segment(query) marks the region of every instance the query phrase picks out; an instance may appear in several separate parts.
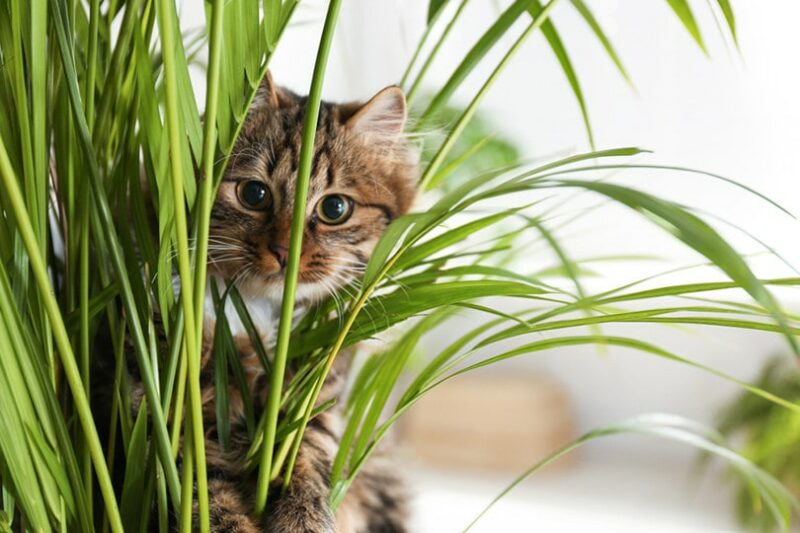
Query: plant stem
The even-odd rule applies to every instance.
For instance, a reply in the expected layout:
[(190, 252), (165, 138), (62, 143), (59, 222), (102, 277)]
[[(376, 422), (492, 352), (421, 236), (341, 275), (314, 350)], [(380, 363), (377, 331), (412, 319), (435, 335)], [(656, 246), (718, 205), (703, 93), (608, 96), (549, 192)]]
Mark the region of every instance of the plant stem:
[(186, 364), (185, 345), (182, 344), (177, 379), (177, 388), (175, 392), (175, 397), (173, 401), (173, 411), (171, 441), (172, 451), (173, 455), (177, 457), (178, 450), (179, 450), (183, 411), (185, 400), (186, 377), (187, 369)]
[[(81, 368), (86, 394), (90, 397), (90, 367), (89, 296), (91, 283), (89, 277), (90, 234), (89, 219), (90, 210), (89, 206), (90, 200), (89, 187), (84, 185), (81, 197), (82, 204), (80, 213), (79, 276), (80, 281), (79, 292), (80, 322), (80, 354)], [(97, 70), (97, 55), (100, 13), (99, 4), (101, 0), (91, 0), (89, 28), (89, 40), (86, 94), (86, 119), (91, 132), (94, 120), (95, 87)], [(92, 490), (91, 462), (88, 453), (88, 449), (84, 449), (81, 459), (82, 464), (87, 502), (91, 509), (93, 499)]]
[(268, 489), (271, 473), (281, 396), (290, 339), (303, 237), (307, 196), (313, 159), (316, 132), (324, 77), (341, 0), (331, 0), (328, 9), (319, 45), (305, 113), (303, 136), (298, 168), (290, 240), (289, 254), (285, 278), (279, 326), (267, 408), (267, 416), (259, 472), (255, 504), (256, 513), (261, 514), (266, 506)]
[(545, 22), (559, 0), (552, 0), (542, 8), (542, 9), (506, 53), (477, 93), (452, 129), (432, 160), (428, 165), (420, 180), (421, 191), (427, 189), (431, 180), (476, 111), (479, 104), (501, 73), (529, 36)]
[[(89, 200), (88, 187), (85, 187), (86, 191), (83, 195), (84, 203), (81, 212), (79, 228), (81, 228), (79, 249), (80, 253), (79, 262), (79, 276), (80, 280), (79, 291), (80, 323), (80, 363), (82, 379), (86, 396), (90, 397), (90, 328), (89, 309), (90, 305), (89, 294), (90, 287), (89, 270), (89, 252), (90, 248), (89, 235), (90, 231), (89, 224)], [(87, 502), (91, 509), (92, 501), (92, 485), (91, 463), (87, 448), (84, 446), (81, 459)]]
[[(407, 96), (407, 100), (410, 104), (419, 89), (423, 78), (430, 67), (435, 57), (466, 6), (469, 0), (462, 0), (453, 16), (424, 62), (408, 92)], [(423, 38), (427, 38), (427, 31)]]
[(95, 89), (97, 69), (97, 55), (100, 13), (100, 0), (91, 0), (89, 28), (89, 39), (86, 92), (86, 118), (91, 131), (94, 120)]
[(431, 33), (433, 28), (444, 10), (443, 9), (439, 9), (431, 20), (427, 21), (425, 29), (405, 70), (399, 84), (401, 87), (405, 86), (409, 79), (414, 66), (428, 39)]
[[(181, 138), (179, 115), (178, 86), (176, 68), (174, 24), (177, 24), (173, 3), (163, 0), (158, 3), (158, 16), (162, 42), (166, 99), (166, 116), (171, 152), (171, 179), (174, 207), (178, 267), (181, 289), (180, 293), (184, 316), (184, 332), (183, 341), (186, 346), (187, 370), (193, 449), (195, 457), (200, 531), (204, 533), (209, 531), (209, 518), (207, 477), (205, 459), (205, 438), (203, 430), (202, 403), (200, 385), (200, 362), (201, 354), (196, 331), (192, 273), (191, 273), (185, 198), (183, 186), (184, 175), (183, 160), (180, 154)], [(188, 508), (185, 501), (181, 512)]]
[[(180, 533), (188, 533), (192, 531), (192, 499), (193, 457), (194, 456), (192, 439), (186, 439), (184, 447), (184, 459), (182, 465), (183, 469), (181, 482), (182, 490), (182, 495), (181, 499), (182, 505), (180, 512)], [(186, 418), (186, 434), (192, 434), (191, 423), (191, 418)]]
[(196, 223), (197, 235), (194, 263), (195, 269), (195, 289), (194, 302), (196, 306), (195, 323), (197, 327), (196, 345), (202, 346), (204, 304), (207, 270), (207, 261), (209, 230), (214, 185), (213, 172), (216, 143), (216, 126), (221, 67), (224, 5), (222, 0), (213, 0), (211, 11), (211, 22), (209, 46), (209, 61), (207, 77), (207, 89), (204, 122), (203, 153), (203, 164)]
[(113, 531), (122, 533), (123, 529), (111, 479), (105, 461), (101, 444), (95, 427), (91, 410), (83, 385), (80, 374), (65, 326), (63, 322), (60, 309), (53, 292), (45, 262), (40, 252), (31, 221), (25, 208), (25, 202), (2, 139), (0, 139), (0, 175), (17, 222), (17, 226), (27, 251), (43, 305), (49, 319), (61, 359), (62, 367), (73, 397), (75, 411), (81, 424), (95, 469), (101, 492)]

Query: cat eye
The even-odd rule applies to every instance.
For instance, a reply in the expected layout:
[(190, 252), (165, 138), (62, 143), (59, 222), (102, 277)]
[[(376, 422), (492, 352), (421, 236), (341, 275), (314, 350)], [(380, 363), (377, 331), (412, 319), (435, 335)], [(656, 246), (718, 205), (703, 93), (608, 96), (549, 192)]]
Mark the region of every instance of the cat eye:
[(269, 189), (265, 183), (257, 180), (250, 180), (246, 181), (242, 181), (237, 184), (237, 195), (239, 200), (246, 208), (254, 210), (263, 210), (269, 208), (272, 203), (272, 196)]
[(331, 225), (343, 224), (351, 215), (352, 211), (353, 203), (351, 199), (343, 195), (335, 194), (324, 196), (317, 205), (316, 212), (319, 219), (325, 223)]

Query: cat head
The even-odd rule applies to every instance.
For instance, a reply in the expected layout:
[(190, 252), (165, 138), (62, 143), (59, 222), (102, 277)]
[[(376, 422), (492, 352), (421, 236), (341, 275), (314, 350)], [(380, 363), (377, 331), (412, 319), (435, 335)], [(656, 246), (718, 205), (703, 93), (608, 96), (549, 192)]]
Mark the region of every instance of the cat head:
[[(365, 103), (334, 104), (322, 101), (318, 122), (306, 211), (297, 294), (300, 300), (315, 302), (334, 292), (360, 276), (377, 241), (392, 221), (409, 210), (416, 194), (418, 155), (404, 135), (406, 104), (402, 89), (388, 86)], [(306, 99), (276, 86), (268, 73), (255, 97), (233, 151), (212, 211), (209, 252), (209, 272), (235, 284), (240, 291), (254, 297), (278, 301), (281, 297), (288, 253)]]

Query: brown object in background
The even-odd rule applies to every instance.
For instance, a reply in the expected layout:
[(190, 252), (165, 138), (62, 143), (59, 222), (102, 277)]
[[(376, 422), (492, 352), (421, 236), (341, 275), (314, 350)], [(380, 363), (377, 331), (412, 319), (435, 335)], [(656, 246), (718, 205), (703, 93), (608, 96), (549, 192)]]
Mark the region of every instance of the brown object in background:
[(402, 439), (412, 455), (422, 463), (439, 467), (519, 472), (574, 439), (574, 418), (567, 394), (563, 387), (552, 377), (537, 374), (521, 375), (483, 374), (462, 376), (439, 386), (428, 393), (406, 415), (402, 431)]

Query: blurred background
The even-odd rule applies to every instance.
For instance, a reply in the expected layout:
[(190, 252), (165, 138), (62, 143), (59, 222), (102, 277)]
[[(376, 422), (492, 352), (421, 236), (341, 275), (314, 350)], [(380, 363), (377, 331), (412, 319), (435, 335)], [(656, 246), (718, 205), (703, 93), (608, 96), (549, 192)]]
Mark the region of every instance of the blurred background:
[[(644, 162), (689, 167), (725, 175), (776, 199), (793, 212), (800, 212), (800, 75), (798, 66), (800, 3), (793, 0), (735, 1), (740, 48), (720, 36), (708, 2), (691, 2), (708, 46), (708, 57), (700, 51), (664, 1), (604, 0), (587, 2), (616, 47), (634, 83), (626, 84), (585, 24), (567, 4), (556, 7), (553, 17), (581, 79), (598, 148), (637, 146), (654, 151)], [(415, 521), (418, 531), (460, 531), (506, 484), (545, 453), (591, 429), (640, 413), (666, 412), (713, 424), (721, 407), (738, 395), (735, 386), (691, 367), (623, 350), (576, 349), (542, 353), (497, 366), (444, 389), (409, 415), (398, 436), (415, 490)], [(694, 448), (648, 437), (622, 436), (596, 442), (532, 478), (504, 499), (477, 524), (475, 531), (737, 531), (729, 481), (719, 468), (699, 469)], [(547, 159), (590, 149), (580, 111), (562, 71), (540, 34), (530, 39), (485, 100), (480, 118), (524, 159)], [(326, 99), (337, 100), (363, 99), (400, 79), (424, 27), (427, 0), (347, 0), (343, 6), (325, 86)], [(798, 222), (741, 190), (690, 174), (641, 171), (624, 178), (638, 187), (698, 207), (731, 223), (717, 226), (742, 252), (758, 254), (765, 247), (734, 227), (741, 224), (793, 264), (799, 264)], [(604, 207), (575, 223), (563, 238), (571, 257), (578, 259), (608, 254), (652, 254), (669, 259), (665, 262), (631, 261), (607, 265), (587, 283), (598, 287), (699, 261), (652, 227), (621, 208)], [(788, 357), (780, 337), (754, 332), (637, 327), (606, 330), (629, 333), (745, 380), (755, 380), (766, 361), (775, 354)], [(303, 1), (270, 67), (277, 82), (303, 94), (307, 92), (326, 2)], [(425, 81), (433, 87), (443, 83), (466, 51), (509, 1), (473, 0), (461, 18)], [(455, 96), (457, 102), (466, 103), (499, 57), (490, 55)], [(202, 2), (184, 2), (182, 17), (186, 29), (203, 23)], [(545, 249), (520, 252), (520, 260), (545, 267), (556, 261)], [(752, 258), (761, 275), (787, 272), (776, 260), (757, 255)], [(204, 100), (203, 75), (198, 68), (195, 87), (199, 103)], [(430, 347), (442, 347), (448, 338), (427, 339)], [(574, 203), (575, 212), (592, 201)], [(472, 426), (493, 429), (476, 434)]]

